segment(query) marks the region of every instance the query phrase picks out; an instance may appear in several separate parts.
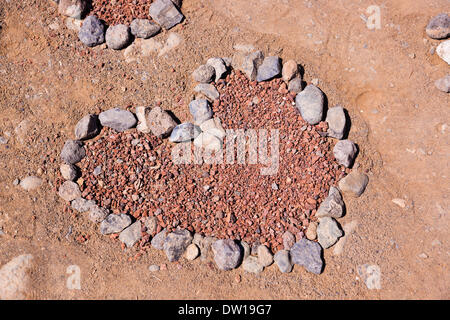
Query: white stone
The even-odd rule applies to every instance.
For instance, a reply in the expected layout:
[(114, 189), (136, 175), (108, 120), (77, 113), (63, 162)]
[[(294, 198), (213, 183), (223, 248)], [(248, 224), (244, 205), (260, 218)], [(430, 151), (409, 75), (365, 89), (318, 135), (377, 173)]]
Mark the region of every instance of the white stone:
[(436, 52), (440, 58), (441, 57), (447, 64), (450, 64), (450, 40), (447, 40), (443, 42), (436, 48)]

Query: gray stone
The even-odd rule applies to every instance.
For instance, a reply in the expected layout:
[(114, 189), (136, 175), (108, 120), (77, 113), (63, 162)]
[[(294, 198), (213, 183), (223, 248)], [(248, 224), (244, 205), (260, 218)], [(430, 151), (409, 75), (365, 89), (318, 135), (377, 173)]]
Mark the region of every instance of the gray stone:
[(333, 154), (336, 159), (338, 163), (348, 168), (349, 167), (353, 164), (354, 159), (356, 155), (357, 149), (356, 145), (351, 141), (346, 139), (347, 140), (342, 140), (338, 141), (333, 149)]
[(206, 65), (206, 64), (198, 67), (192, 74), (193, 79), (198, 82), (203, 83), (209, 83), (213, 81), (215, 74), (215, 68), (210, 65)]
[(242, 254), (241, 249), (233, 240), (227, 239), (222, 239), (214, 242), (211, 247), (214, 254), (214, 260), (219, 269), (224, 270), (229, 270), (237, 268), (242, 259)]
[(0, 300), (23, 300), (30, 297), (31, 282), (30, 275), (30, 270), (32, 266), (33, 256), (30, 254), (22, 254), (24, 255), (17, 256), (1, 267), (0, 272)]
[(205, 121), (211, 119), (213, 115), (213, 112), (208, 101), (205, 99), (198, 99), (190, 102), (189, 106), (189, 110), (191, 114), (193, 117), (195, 124), (200, 125)]
[(72, 201), (71, 204), (72, 209), (73, 209), (81, 213), (83, 213), (89, 211), (92, 207), (96, 206), (96, 204), (94, 200), (87, 200), (85, 199), (80, 197)]
[(318, 241), (323, 248), (326, 249), (334, 245), (343, 234), (342, 230), (340, 229), (336, 220), (332, 218), (328, 217), (320, 218), (319, 224), (317, 228), (317, 237)]
[(428, 36), (434, 39), (444, 39), (450, 36), (450, 18), (446, 13), (442, 13), (432, 18), (426, 28), (426, 32)]
[(186, 259), (191, 261), (196, 259), (199, 256), (200, 252), (200, 251), (197, 245), (192, 243), (192, 244), (189, 245), (186, 250)]
[(256, 257), (253, 256), (249, 256), (243, 260), (242, 266), (244, 270), (244, 271), (252, 273), (258, 274), (264, 270), (264, 266), (261, 265)]
[(173, 130), (169, 138), (169, 141), (177, 143), (182, 142), (191, 141), (191, 140), (196, 138), (201, 132), (200, 128), (197, 126), (191, 123), (183, 123), (181, 124), (176, 126)]
[(227, 68), (231, 67), (232, 63), (232, 59), (229, 57), (222, 57), (222, 59), (224, 63)]
[(147, 125), (152, 133), (156, 136), (162, 138), (166, 137), (171, 134), (172, 130), (176, 127), (177, 123), (175, 121), (170, 115), (170, 114), (163, 110), (159, 107), (155, 107), (147, 114)]
[(328, 124), (328, 130), (327, 132), (328, 136), (338, 139), (342, 139), (343, 138), (346, 125), (346, 119), (344, 109), (340, 106), (336, 106), (334, 107), (329, 109), (327, 113), (326, 120), (325, 120)]
[(315, 86), (310, 84), (301, 92), (297, 95), (295, 100), (296, 106), (300, 113), (303, 119), (310, 124), (314, 125), (319, 123), (322, 119), (323, 115), (324, 101), (324, 95), (322, 91)]
[(92, 206), (89, 211), (89, 220), (95, 223), (99, 223), (103, 221), (109, 214), (109, 210), (105, 208), (98, 207), (97, 205), (93, 206)]
[(243, 249), (243, 258), (246, 259), (251, 253), (251, 249), (248, 243), (244, 241), (241, 241), (240, 243)]
[(66, 181), (60, 186), (58, 194), (61, 198), (69, 202), (78, 198), (81, 197), (81, 192), (79, 188), (78, 184), (72, 181)]
[(71, 181), (75, 180), (78, 175), (78, 172), (77, 167), (71, 164), (68, 164), (64, 163), (60, 165), (60, 171), (62, 176), (65, 180), (69, 180)]
[(203, 238), (199, 246), (201, 254), (201, 260), (203, 261), (207, 260), (210, 256), (211, 251), (212, 253), (211, 247), (213, 243), (217, 240), (216, 238), (209, 236), (207, 236)]
[(67, 140), (65, 143), (60, 156), (63, 161), (68, 164), (75, 164), (82, 160), (85, 156), (86, 152), (81, 141)]
[(141, 223), (140, 221), (136, 221), (128, 227), (123, 230), (120, 234), (119, 236), (119, 240), (124, 243), (128, 247), (126, 248), (131, 248), (135, 243), (141, 239)]
[(293, 264), (291, 260), (290, 255), (288, 250), (280, 250), (276, 252), (274, 256), (274, 260), (279, 269), (282, 273), (289, 273), (291, 272), (293, 268)]
[(262, 63), (259, 67), (257, 71), (257, 77), (256, 79), (258, 82), (265, 81), (272, 79), (275, 77), (279, 76), (281, 72), (281, 67), (280, 58), (277, 56), (269, 56), (264, 59)]
[(155, 272), (156, 272), (160, 270), (160, 267), (157, 265), (150, 265), (148, 269), (150, 270), (148, 271)]
[(201, 93), (209, 99), (211, 100), (215, 100), (219, 98), (220, 97), (219, 93), (215, 87), (213, 85), (209, 84), (201, 83), (202, 84), (198, 84), (194, 89), (195, 92)]
[(78, 140), (88, 139), (92, 138), (97, 135), (100, 131), (100, 125), (98, 120), (98, 116), (93, 114), (89, 114), (82, 118), (77, 124), (75, 128), (75, 135)]
[(93, 47), (101, 44), (105, 42), (105, 27), (101, 21), (95, 16), (91, 15), (84, 19), (83, 23), (78, 33), (79, 40), (83, 43), (89, 47)]
[(143, 106), (140, 106), (136, 107), (136, 116), (139, 122), (136, 128), (139, 132), (145, 133), (149, 133), (150, 132), (150, 128), (148, 126), (147, 119), (149, 114), (151, 110), (151, 108)]
[(216, 58), (212, 58), (208, 59), (206, 64), (212, 66), (215, 70), (215, 79), (216, 83), (227, 71), (227, 68), (225, 63), (223, 59), (215, 57)]
[(299, 242), (295, 243), (290, 252), (291, 256), (292, 262), (298, 265), (305, 267), (307, 271), (311, 272), (315, 274), (321, 274), (323, 266), (322, 253), (322, 248), (319, 243), (315, 242), (302, 238)]
[(167, 235), (164, 241), (163, 249), (165, 252), (167, 257), (170, 262), (178, 261), (191, 243), (193, 238), (188, 230), (176, 230)]
[(358, 171), (353, 171), (345, 177), (339, 181), (338, 185), (340, 190), (345, 194), (355, 197), (359, 197), (365, 190), (369, 180), (367, 175)]
[(88, 1), (86, 0), (60, 0), (59, 3), (58, 10), (59, 14), (60, 14), (73, 18), (77, 19), (81, 19), (86, 11), (88, 7)]
[(302, 83), (302, 79), (298, 77), (289, 81), (288, 87), (288, 91), (292, 92), (299, 93), (301, 92), (303, 88)]
[(161, 27), (147, 19), (135, 19), (131, 22), (130, 26), (131, 32), (134, 36), (138, 38), (142, 38), (146, 39), (151, 37), (155, 35), (160, 32), (161, 28)]
[(106, 235), (120, 232), (130, 225), (132, 222), (130, 216), (123, 214), (118, 215), (114, 214), (109, 214), (100, 224), (100, 230), (101, 234)]
[(119, 132), (122, 132), (135, 126), (137, 122), (136, 117), (129, 111), (118, 108), (114, 108), (100, 113), (99, 118), (100, 122), (102, 126), (109, 127)]
[(155, 235), (151, 241), (151, 244), (155, 249), (162, 250), (164, 249), (164, 242), (167, 235), (167, 233), (166, 229), (163, 229), (162, 231)]
[(283, 234), (283, 236), (282, 237), (284, 249), (286, 250), (290, 250), (295, 243), (295, 237), (291, 232), (287, 231)]
[(96, 176), (100, 175), (102, 172), (102, 168), (99, 164), (99, 166), (95, 167), (93, 171), (93, 174)]
[(142, 221), (147, 230), (145, 231), (149, 234), (152, 235), (157, 232), (158, 221), (156, 217), (145, 217), (147, 218), (143, 218)]
[(438, 90), (448, 93), (450, 92), (450, 75), (448, 75), (435, 81), (435, 85)]
[(165, 29), (169, 29), (180, 23), (183, 19), (183, 16), (171, 0), (156, 0), (150, 5), (149, 14), (152, 18), (154, 20)]
[(269, 249), (264, 245), (260, 245), (257, 250), (258, 260), (259, 264), (260, 264), (264, 267), (266, 267), (272, 264), (273, 262), (273, 256)]
[(126, 47), (131, 41), (131, 36), (130, 31), (128, 26), (122, 24), (118, 24), (118, 25), (111, 26), (106, 30), (106, 34), (105, 38), (107, 46), (112, 49), (116, 50), (120, 50)]
[(372, 290), (377, 289), (375, 290), (380, 290), (381, 288), (381, 271), (379, 265), (374, 265), (364, 264), (362, 265), (358, 265), (357, 268), (357, 272), (360, 277), (367, 287), (368, 289)]
[(260, 51), (256, 51), (256, 52), (251, 53), (244, 57), (242, 63), (239, 65), (237, 69), (241, 70), (247, 77), (248, 79), (252, 81), (256, 80), (258, 72), (258, 69), (263, 62), (264, 58), (264, 54)]
[(21, 180), (19, 184), (24, 190), (29, 191), (30, 191), (37, 188), (41, 186), (43, 182), (41, 178), (34, 176), (27, 176), (27, 177)]
[(329, 191), (327, 198), (322, 202), (317, 211), (315, 215), (319, 218), (326, 217), (339, 218), (343, 216), (344, 210), (344, 203), (341, 195), (338, 189), (332, 186)]
[(202, 242), (204, 238), (201, 234), (197, 233), (195, 233), (193, 239), (192, 243), (197, 245), (199, 247), (201, 246), (201, 242)]

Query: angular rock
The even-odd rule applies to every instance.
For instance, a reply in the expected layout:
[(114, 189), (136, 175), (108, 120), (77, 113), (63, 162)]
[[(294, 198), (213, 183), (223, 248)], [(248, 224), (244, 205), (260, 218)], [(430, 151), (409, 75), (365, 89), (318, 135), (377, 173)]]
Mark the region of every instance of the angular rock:
[(102, 126), (109, 127), (119, 132), (122, 132), (135, 126), (137, 122), (136, 117), (129, 111), (118, 108), (114, 108), (100, 113), (99, 118), (100, 122)]
[(119, 25), (110, 26), (106, 31), (105, 39), (108, 47), (109, 48), (116, 50), (120, 50), (124, 48), (130, 44), (132, 38), (131, 35), (130, 30), (128, 26), (121, 24), (117, 24)]
[(227, 71), (227, 68), (225, 63), (223, 59), (221, 58), (219, 58), (215, 57), (217, 58), (212, 58), (208, 59), (206, 65), (212, 66), (214, 68), (215, 72), (215, 79), (216, 83)]
[(285, 250), (290, 250), (295, 243), (295, 237), (291, 232), (287, 231), (283, 234), (282, 238), (283, 240), (283, 245)]
[(445, 13), (441, 13), (431, 19), (426, 28), (426, 32), (429, 37), (435, 39), (444, 39), (450, 36), (450, 17)]
[(118, 215), (114, 214), (109, 214), (100, 224), (100, 232), (101, 234), (106, 235), (120, 232), (129, 226), (132, 222), (130, 216), (123, 214)]
[(89, 220), (95, 223), (99, 223), (103, 221), (109, 214), (109, 210), (105, 208), (98, 207), (97, 205), (93, 206), (92, 206), (89, 211)]
[(340, 190), (345, 194), (355, 197), (359, 197), (365, 190), (369, 180), (367, 175), (358, 171), (353, 171), (345, 177), (339, 181), (338, 185)]
[(142, 38), (146, 39), (151, 37), (159, 33), (161, 29), (161, 27), (147, 19), (135, 19), (131, 22), (130, 26), (131, 34), (138, 38)]
[(202, 242), (204, 238), (201, 234), (197, 233), (195, 233), (193, 239), (192, 243), (197, 245), (199, 247), (201, 246), (201, 242)]
[(199, 148), (203, 148), (207, 150), (217, 152), (221, 150), (223, 146), (222, 140), (212, 134), (206, 132), (202, 132), (199, 136), (194, 139), (194, 145)]
[(68, 164), (75, 164), (82, 160), (85, 157), (86, 153), (84, 146), (83, 148), (83, 144), (81, 141), (67, 140), (65, 143), (60, 156), (63, 161)]
[(289, 81), (288, 87), (288, 91), (291, 92), (299, 93), (303, 90), (302, 79), (299, 77), (297, 77)]
[(34, 176), (28, 176), (20, 181), (19, 185), (25, 190), (28, 191), (30, 191), (37, 188), (41, 186), (43, 182), (41, 178)]
[(273, 262), (273, 256), (269, 249), (264, 245), (260, 245), (257, 250), (258, 260), (259, 264), (260, 264), (264, 267), (266, 267), (272, 264)]
[(199, 246), (201, 254), (201, 260), (203, 261), (207, 260), (210, 256), (211, 248), (212, 245), (217, 239), (213, 237), (207, 236), (201, 240)]
[(153, 134), (158, 137), (163, 138), (168, 136), (176, 126), (177, 124), (170, 114), (163, 110), (159, 107), (155, 107), (147, 114), (147, 124)]
[(248, 243), (244, 241), (240, 241), (240, 243), (243, 249), (243, 259), (245, 259), (250, 255), (251, 251), (251, 249)]
[(98, 116), (93, 114), (89, 114), (82, 118), (77, 124), (75, 128), (75, 135), (78, 140), (88, 139), (92, 138), (97, 135), (100, 131), (100, 124), (98, 120)]
[(435, 81), (435, 84), (436, 88), (443, 92), (450, 93), (450, 75), (448, 75), (444, 77)]
[(321, 218), (319, 224), (317, 228), (317, 237), (318, 241), (323, 248), (326, 249), (334, 245), (343, 234), (342, 230), (340, 229), (336, 220), (332, 218), (328, 217), (323, 217), (325, 218)]
[(212, 118), (213, 114), (213, 112), (208, 101), (205, 99), (198, 99), (190, 102), (189, 106), (189, 110), (191, 114), (193, 117), (195, 124), (200, 125), (205, 121)]
[(298, 65), (294, 60), (290, 60), (283, 64), (282, 75), (282, 79), (287, 83), (300, 75)]
[(169, 261), (171, 262), (179, 260), (186, 250), (189, 245), (192, 241), (193, 237), (188, 230), (176, 230), (167, 235), (164, 241), (163, 248)]
[(173, 3), (172, 1), (168, 0), (156, 0), (150, 5), (149, 14), (151, 18), (164, 28), (169, 29), (180, 23), (184, 17)]
[(209, 83), (213, 81), (215, 74), (215, 68), (210, 65), (200, 65), (192, 74), (192, 76), (195, 81), (202, 83)]
[(189, 141), (196, 138), (201, 132), (201, 128), (191, 123), (183, 123), (179, 125), (178, 125), (173, 129), (171, 134), (169, 138), (169, 141), (177, 143)]
[(216, 117), (205, 121), (200, 125), (200, 129), (205, 133), (211, 134), (222, 140), (223, 140), (226, 135), (226, 133), (221, 124), (221, 123), (220, 119)]
[(79, 40), (83, 43), (89, 47), (93, 47), (101, 44), (105, 42), (105, 26), (96, 16), (92, 15), (84, 19), (83, 23), (78, 33)]
[(23, 300), (29, 297), (30, 292), (29, 292), (31, 283), (30, 274), (30, 270), (32, 266), (33, 256), (30, 254), (22, 254), (24, 255), (17, 256), (0, 268), (0, 300)]
[(83, 213), (89, 211), (92, 207), (96, 206), (96, 204), (94, 200), (87, 200), (85, 199), (80, 197), (72, 201), (71, 204), (72, 209), (73, 209), (81, 213)]
[(199, 256), (200, 252), (200, 251), (197, 245), (193, 243), (189, 245), (186, 250), (186, 259), (191, 261), (196, 259)]
[(329, 109), (327, 113), (326, 120), (325, 120), (328, 124), (328, 130), (327, 132), (328, 136), (338, 139), (342, 139), (343, 138), (346, 125), (346, 119), (344, 109), (340, 106), (336, 106), (334, 107)]
[(148, 114), (150, 113), (151, 109), (151, 108), (143, 106), (138, 106), (140, 107), (136, 107), (136, 116), (138, 120), (138, 124), (136, 128), (139, 132), (145, 133), (149, 133), (150, 132), (150, 128), (148, 127), (147, 120)]
[(266, 81), (274, 78), (275, 77), (279, 76), (281, 72), (281, 65), (280, 58), (277, 56), (269, 56), (264, 59), (262, 63), (258, 68), (257, 72), (257, 76), (256, 80), (259, 82)]
[(211, 100), (215, 100), (219, 98), (219, 93), (215, 87), (213, 85), (209, 84), (201, 83), (202, 84), (198, 84), (194, 89), (195, 92), (201, 93), (209, 99)]
[(136, 221), (128, 227), (123, 230), (120, 234), (119, 236), (119, 240), (124, 243), (128, 247), (126, 248), (131, 248), (135, 243), (141, 239), (141, 223), (140, 221)]
[(305, 235), (308, 240), (315, 240), (317, 237), (317, 225), (319, 225), (315, 222), (310, 222), (306, 231)]
[(244, 271), (257, 274), (263, 271), (264, 270), (264, 266), (261, 265), (256, 257), (252, 256), (249, 256), (243, 260), (242, 266), (244, 270)]
[(278, 250), (274, 256), (274, 260), (279, 269), (282, 273), (289, 273), (291, 272), (293, 268), (293, 264), (291, 260), (290, 255), (288, 250)]
[(75, 180), (78, 175), (78, 172), (77, 167), (71, 164), (68, 164), (64, 163), (60, 165), (60, 171), (62, 176), (65, 180), (69, 180), (71, 181)]
[(219, 269), (224, 270), (231, 270), (237, 267), (240, 263), (242, 259), (243, 254), (240, 247), (232, 240), (228, 239), (222, 239), (214, 242), (211, 247), (214, 254), (214, 260)]
[(450, 40), (446, 40), (446, 41), (441, 42), (437, 48), (436, 47), (436, 52), (440, 58), (442, 58), (448, 64), (450, 64)]
[(291, 256), (292, 262), (298, 265), (305, 267), (306, 270), (315, 274), (321, 274), (323, 266), (322, 253), (322, 248), (319, 243), (315, 242), (303, 238), (293, 246), (290, 252)]
[(327, 217), (338, 218), (342, 217), (344, 210), (344, 203), (341, 195), (338, 189), (332, 186), (329, 191), (327, 198), (322, 202), (315, 214), (317, 218)]
[(60, 197), (69, 202), (78, 198), (81, 197), (81, 192), (79, 188), (78, 184), (72, 181), (65, 181), (60, 187), (58, 193)]
[(338, 141), (333, 149), (333, 154), (336, 159), (338, 163), (348, 168), (353, 164), (354, 159), (356, 155), (357, 149), (356, 145), (351, 141), (349, 140), (342, 140)]
[(237, 68), (237, 69), (242, 71), (247, 77), (248, 79), (252, 81), (256, 80), (258, 72), (258, 68), (260, 67), (264, 60), (264, 55), (261, 51), (257, 51), (252, 53), (251, 53), (243, 58), (243, 60)]
[(155, 249), (162, 250), (164, 249), (164, 242), (167, 235), (167, 233), (166, 229), (163, 229), (162, 231), (155, 235), (151, 241), (151, 244)]
[(88, 7), (88, 1), (86, 0), (60, 0), (59, 3), (58, 10), (59, 14), (60, 14), (73, 18), (77, 19), (81, 19), (86, 11)]
[(299, 110), (303, 119), (310, 124), (314, 125), (318, 123), (322, 120), (323, 115), (324, 101), (325, 97), (322, 91), (314, 85), (310, 84), (301, 92), (297, 95), (295, 101), (297, 109)]
[(141, 220), (146, 228), (147, 229), (146, 232), (151, 235), (153, 235), (157, 230), (158, 222), (157, 218), (153, 216), (154, 217), (146, 217), (141, 219)]

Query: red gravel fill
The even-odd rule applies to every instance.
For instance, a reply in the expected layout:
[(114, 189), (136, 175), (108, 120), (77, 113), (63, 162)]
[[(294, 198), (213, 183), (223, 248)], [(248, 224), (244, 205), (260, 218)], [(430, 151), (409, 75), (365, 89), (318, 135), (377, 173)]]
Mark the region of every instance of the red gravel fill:
[(149, 15), (149, 8), (153, 0), (92, 0), (92, 8), (90, 14), (95, 15), (100, 19), (105, 21), (109, 25), (125, 24), (128, 25), (136, 18), (143, 19), (147, 19), (151, 20), (151, 17)]

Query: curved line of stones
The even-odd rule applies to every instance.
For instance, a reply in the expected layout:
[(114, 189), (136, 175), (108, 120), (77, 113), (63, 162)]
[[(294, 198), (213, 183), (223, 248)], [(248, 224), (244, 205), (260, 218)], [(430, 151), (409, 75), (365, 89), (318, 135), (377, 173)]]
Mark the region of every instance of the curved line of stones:
[[(61, 153), (61, 174), (66, 181), (60, 186), (59, 195), (65, 200), (71, 202), (71, 207), (78, 212), (89, 212), (89, 220), (100, 224), (100, 233), (104, 235), (120, 233), (119, 238), (127, 247), (131, 247), (141, 239), (141, 221), (132, 222), (132, 218), (125, 214), (110, 214), (107, 209), (98, 207), (94, 201), (82, 198), (78, 184), (74, 182), (78, 176), (78, 168), (74, 165), (85, 157), (85, 151), (82, 140), (93, 138), (100, 132), (102, 126), (109, 127), (121, 132), (136, 127), (139, 132), (150, 133), (175, 143), (194, 141), (194, 145), (216, 150), (222, 147), (224, 131), (218, 118), (214, 118), (210, 102), (219, 98), (219, 94), (211, 82), (218, 80), (233, 68), (242, 71), (250, 80), (263, 81), (270, 80), (281, 75), (287, 84), (301, 80), (298, 64), (294, 60), (287, 61), (281, 68), (281, 59), (276, 56), (265, 57), (261, 51), (247, 53), (239, 52), (231, 58), (212, 58), (193, 72), (192, 77), (200, 84), (194, 89), (208, 99), (196, 98), (188, 106), (195, 123), (186, 122), (178, 125), (169, 113), (158, 107), (137, 107), (135, 113), (118, 108), (110, 109), (99, 114), (88, 114), (79, 121), (74, 129), (77, 140), (67, 140)], [(323, 249), (333, 246), (344, 233), (335, 219), (343, 217), (345, 205), (340, 191), (358, 198), (364, 191), (369, 178), (364, 174), (353, 169), (350, 174), (339, 181), (339, 188), (331, 186), (328, 197), (320, 204), (316, 214), (320, 224), (310, 224), (306, 233), (306, 237), (295, 243), (295, 237), (288, 231), (283, 235), (284, 250), (279, 250), (274, 256), (266, 246), (250, 247), (246, 242), (227, 239), (218, 240), (212, 237), (195, 234), (193, 237), (189, 231), (180, 229), (167, 233), (165, 229), (155, 235), (151, 241), (152, 247), (165, 251), (170, 262), (179, 260), (183, 255), (189, 260), (194, 260), (201, 254), (201, 260), (207, 260), (211, 248), (217, 267), (222, 270), (231, 270), (242, 264), (244, 269), (249, 272), (258, 273), (275, 261), (281, 272), (290, 273), (294, 263), (303, 266), (310, 272), (320, 274), (323, 270)], [(313, 126), (323, 120), (324, 95), (320, 89), (310, 83), (304, 90), (300, 89), (296, 97), (295, 104), (304, 119)], [(326, 119), (328, 126), (327, 136), (342, 139), (346, 125), (343, 107), (334, 107), (329, 109)], [(356, 148), (353, 142), (349, 140), (339, 140), (332, 151), (339, 164), (350, 167), (356, 155)], [(151, 217), (145, 222), (149, 235), (156, 232), (156, 217)], [(310, 107), (321, 115), (312, 120)]]

